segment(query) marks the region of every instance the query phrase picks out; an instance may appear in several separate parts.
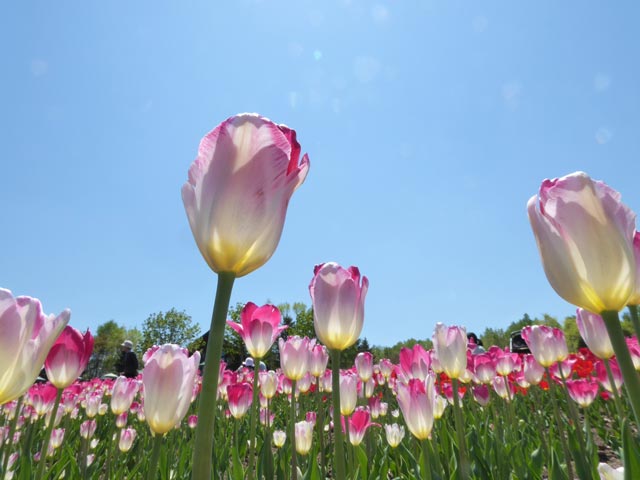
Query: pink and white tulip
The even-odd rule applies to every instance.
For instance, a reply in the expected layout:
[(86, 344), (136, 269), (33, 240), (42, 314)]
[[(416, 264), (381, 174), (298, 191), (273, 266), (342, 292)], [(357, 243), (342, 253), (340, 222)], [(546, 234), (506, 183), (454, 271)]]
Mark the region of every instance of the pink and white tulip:
[(464, 373), (467, 366), (467, 340), (465, 327), (456, 326), (448, 327), (441, 323), (437, 323), (435, 329), (432, 339), (435, 353), (443, 370), (450, 378), (455, 379), (460, 378)]
[(577, 326), (581, 336), (589, 349), (594, 355), (601, 359), (608, 359), (613, 357), (614, 353), (604, 321), (600, 315), (578, 308), (576, 318)]
[(110, 407), (113, 414), (118, 415), (127, 411), (128, 411), (139, 389), (139, 382), (135, 379), (131, 379), (120, 375), (116, 380), (113, 385), (112, 389)]
[(402, 384), (398, 384), (398, 389), (397, 396), (398, 402), (408, 428), (413, 435), (420, 440), (429, 438), (433, 426), (434, 418), (435, 398), (434, 377), (430, 373), (424, 381), (416, 379), (410, 379), (407, 385)]
[(536, 360), (542, 367), (549, 367), (554, 364), (567, 358), (568, 351), (563, 331), (559, 329), (543, 325), (534, 325), (523, 328), (521, 334)]
[(262, 266), (273, 254), (279, 242), (283, 228), (288, 204), (293, 193), (305, 180), (309, 167), (306, 153), (300, 162), (300, 146), (296, 139), (295, 131), (254, 114), (240, 114), (226, 120), (202, 139), (196, 159), (190, 167), (188, 181), (182, 186), (182, 198), (194, 238), (203, 257), (214, 272), (232, 272), (237, 277), (244, 276)]
[(255, 359), (261, 359), (270, 351), (271, 347), (281, 332), (287, 328), (287, 326), (280, 326), (281, 318), (280, 311), (273, 305), (266, 305), (259, 307), (250, 301), (243, 308), (240, 315), (241, 324), (231, 321), (227, 321), (228, 325), (241, 336), (250, 355)]
[(251, 384), (243, 382), (242, 383), (234, 384), (227, 387), (227, 390), (229, 409), (232, 415), (236, 419), (240, 419), (247, 413), (252, 403), (253, 390)]
[[(368, 428), (372, 426), (381, 426), (378, 424), (370, 421), (371, 417), (369, 410), (365, 407), (358, 407), (348, 419), (349, 425), (349, 441), (354, 446), (360, 445)], [(344, 416), (343, 421), (344, 423)]]
[(55, 342), (49, 352), (45, 361), (45, 368), (48, 380), (59, 389), (63, 389), (71, 385), (82, 373), (85, 369), (87, 365), (93, 349), (94, 339), (89, 330), (86, 331), (84, 335), (73, 327), (67, 325)]
[(285, 376), (291, 380), (301, 380), (308, 371), (309, 347), (310, 340), (307, 337), (291, 336), (286, 341), (281, 338), (279, 341), (280, 357), (281, 368)]
[(362, 382), (366, 382), (373, 377), (373, 355), (369, 352), (361, 352), (356, 355), (355, 360), (355, 365), (357, 373), (359, 377)]

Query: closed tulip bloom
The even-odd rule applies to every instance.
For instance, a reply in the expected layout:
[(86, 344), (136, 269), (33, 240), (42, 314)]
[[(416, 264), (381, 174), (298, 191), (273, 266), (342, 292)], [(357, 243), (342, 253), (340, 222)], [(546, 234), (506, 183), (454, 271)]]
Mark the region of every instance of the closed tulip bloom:
[(45, 368), (48, 380), (59, 389), (63, 389), (71, 385), (82, 373), (85, 369), (87, 365), (93, 349), (94, 339), (89, 330), (86, 331), (84, 335), (73, 327), (67, 325), (55, 342), (48, 354), (45, 363)]
[(245, 415), (249, 409), (252, 403), (253, 390), (251, 385), (243, 382), (243, 383), (234, 384), (227, 387), (229, 409), (234, 418), (239, 419)]
[(509, 381), (508, 377), (496, 376), (492, 383), (494, 389), (499, 396), (505, 400), (510, 401), (513, 397), (515, 393), (515, 388), (513, 384)]
[(350, 267), (346, 269), (334, 262), (329, 262), (315, 267), (314, 276), (309, 287), (313, 305), (314, 315), (314, 326), (317, 337), (329, 350), (341, 351), (353, 345), (358, 339), (362, 330), (364, 319), (364, 303), (369, 283), (367, 277), (361, 276), (357, 267)]
[(54, 450), (60, 447), (63, 441), (65, 432), (65, 428), (57, 428), (53, 429), (49, 442), (49, 448)]
[(97, 426), (96, 420), (87, 420), (82, 422), (80, 426), (80, 434), (82, 438), (87, 439), (91, 439), (95, 433)]
[(281, 430), (275, 430), (273, 433), (273, 442), (274, 444), (277, 448), (281, 448), (284, 444), (286, 440), (286, 432), (285, 432)]
[(600, 315), (579, 308), (577, 311), (576, 322), (580, 334), (590, 351), (596, 356), (601, 359), (608, 359), (613, 357), (614, 353), (604, 321)]
[[(402, 347), (399, 355), (400, 367), (408, 378), (417, 378), (421, 380), (425, 379), (430, 370), (432, 359), (430, 353), (423, 348), (420, 344), (415, 344), (412, 348)], [(382, 361), (381, 363), (381, 371), (382, 369)]]
[(573, 400), (583, 408), (588, 407), (596, 398), (599, 388), (598, 383), (588, 379), (579, 379), (577, 380), (568, 380), (566, 384), (569, 394)]
[(358, 395), (357, 394), (358, 377), (354, 373), (349, 372), (340, 375), (340, 405), (341, 415), (348, 416), (352, 414), (356, 407)]
[(295, 434), (296, 452), (301, 455), (305, 455), (308, 454), (311, 448), (313, 435), (314, 424), (303, 420), (295, 424)]
[(119, 450), (124, 453), (128, 452), (132, 447), (134, 441), (137, 435), (137, 431), (133, 428), (128, 428), (120, 430), (119, 445)]
[(267, 399), (270, 399), (274, 397), (276, 393), (278, 384), (278, 376), (276, 372), (271, 370), (266, 372), (259, 372), (259, 377), (260, 391), (263, 397)]
[(467, 340), (465, 328), (457, 326), (448, 327), (441, 323), (437, 323), (434, 331), (433, 340), (434, 350), (441, 366), (443, 370), (450, 378), (454, 379), (460, 378), (465, 372), (467, 365)]
[(640, 305), (640, 231), (635, 232), (633, 244), (634, 249), (634, 253), (636, 264), (636, 280), (634, 292), (628, 302), (629, 305)]
[(567, 176), (543, 182), (538, 195), (531, 198), (528, 203), (528, 214), (547, 278), (554, 289), (563, 299), (577, 306), (596, 313), (607, 311), (618, 311), (624, 308), (634, 292), (636, 278), (636, 265), (633, 250), (633, 242), (635, 227), (635, 214), (620, 201), (620, 194), (603, 183), (594, 181), (585, 172), (577, 172)]
[(46, 415), (53, 407), (57, 393), (57, 389), (49, 383), (45, 384), (36, 384), (31, 387), (28, 392), (28, 400), (38, 417)]
[(231, 321), (227, 321), (228, 325), (241, 336), (250, 355), (255, 359), (261, 359), (268, 353), (271, 347), (281, 332), (287, 328), (287, 326), (280, 326), (281, 318), (280, 312), (274, 305), (266, 305), (259, 307), (250, 301), (245, 306), (241, 312), (241, 324)]
[(430, 373), (424, 381), (414, 379), (410, 379), (408, 385), (398, 384), (397, 400), (409, 430), (418, 440), (424, 440), (429, 438), (433, 426), (434, 416), (435, 398), (434, 377)]
[(487, 353), (483, 353), (473, 356), (474, 368), (474, 373), (477, 379), (481, 383), (486, 384), (491, 383), (496, 374), (496, 368), (495, 361), (492, 356)]
[(358, 376), (359, 376), (362, 382), (366, 382), (372, 377), (373, 373), (373, 355), (369, 352), (361, 352), (356, 355), (355, 360), (355, 364)]
[(309, 341), (307, 337), (302, 338), (298, 336), (291, 336), (286, 341), (281, 338), (279, 340), (280, 360), (282, 370), (285, 376), (291, 380), (301, 380), (308, 371)]
[(167, 344), (160, 347), (146, 362), (142, 375), (142, 382), (144, 390), (144, 403), (143, 408), (146, 421), (153, 433), (159, 435), (164, 435), (180, 423), (186, 414), (191, 404), (193, 387), (196, 380), (201, 355), (196, 351), (190, 358), (186, 349), (174, 344)]
[(524, 339), (536, 360), (540, 365), (546, 368), (551, 366), (557, 362), (562, 361), (568, 357), (568, 350), (564, 334), (561, 329), (549, 327), (544, 325), (534, 325), (525, 327), (521, 332), (522, 338)]
[(612, 385), (609, 379), (604, 362), (600, 361), (596, 362), (595, 367), (596, 378), (603, 388), (612, 394), (614, 386), (619, 393), (621, 387), (623, 384), (623, 377), (616, 359), (609, 360), (609, 364), (612, 374), (614, 385)]
[(388, 359), (381, 359), (379, 363), (380, 371), (383, 376), (386, 380), (388, 380), (392, 373), (394, 366), (394, 364)]
[(317, 378), (321, 376), (325, 373), (329, 357), (326, 347), (323, 345), (317, 344), (312, 345), (314, 346), (310, 346), (309, 363), (309, 370), (312, 375)]
[(36, 379), (51, 347), (70, 319), (70, 311), (67, 309), (57, 316), (44, 314), (39, 300), (25, 296), (13, 297), (11, 291), (0, 288), (0, 405), (4, 404), (19, 397), (29, 389)]
[(485, 384), (474, 386), (472, 390), (473, 396), (477, 403), (484, 407), (488, 405), (490, 401), (490, 392), (489, 387)]
[(139, 382), (135, 379), (131, 379), (120, 375), (113, 384), (110, 404), (111, 410), (114, 415), (118, 415), (127, 411), (128, 411), (132, 403), (139, 388)]
[(391, 448), (396, 448), (401, 442), (405, 435), (405, 431), (404, 427), (395, 423), (385, 425), (385, 429), (386, 437), (387, 441)]
[(523, 359), (523, 374), (526, 381), (527, 382), (532, 385), (537, 385), (541, 380), (545, 372), (544, 367), (539, 364), (536, 360), (534, 356), (530, 354), (526, 354)]
[(449, 404), (446, 398), (441, 395), (437, 394), (435, 396), (433, 414), (435, 420), (442, 418), (446, 409)]
[(197, 157), (189, 169), (188, 181), (182, 186), (182, 198), (194, 238), (203, 257), (214, 272), (233, 272), (237, 278), (243, 276), (262, 266), (273, 254), (280, 240), (289, 201), (293, 193), (305, 180), (309, 167), (307, 154), (299, 163), (301, 150), (295, 131), (254, 114), (240, 114), (228, 119), (205, 136), (201, 141)]

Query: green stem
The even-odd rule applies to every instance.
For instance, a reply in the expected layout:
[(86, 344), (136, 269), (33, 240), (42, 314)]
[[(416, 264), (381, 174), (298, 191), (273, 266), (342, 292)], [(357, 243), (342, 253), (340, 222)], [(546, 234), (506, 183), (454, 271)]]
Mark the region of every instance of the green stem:
[(226, 320), (235, 274), (228, 272), (220, 272), (218, 276), (218, 281), (215, 301), (212, 316), (205, 358), (205, 364), (202, 381), (202, 390), (200, 396), (198, 411), (198, 422), (196, 427), (193, 457), (193, 463), (192, 480), (211, 479), (211, 474), (215, 416), (217, 407), (217, 397), (219, 370)]
[(461, 480), (466, 480), (470, 478), (470, 466), (467, 452), (463, 418), (458, 393), (459, 386), (458, 379), (452, 379), (454, 407), (454, 417), (458, 440), (458, 452), (459, 456), (458, 461), (460, 476)]
[(632, 322), (636, 335), (637, 338), (640, 339), (640, 318), (638, 310), (638, 305), (627, 305), (631, 318)]
[(640, 379), (634, 367), (625, 339), (618, 315), (617, 311), (602, 311), (601, 315), (603, 319), (623, 377), (625, 389), (629, 401), (632, 407), (637, 425), (640, 425)]
[(250, 421), (250, 433), (249, 440), (250, 444), (249, 449), (248, 470), (247, 477), (249, 480), (253, 480), (254, 476), (255, 444), (256, 446), (256, 418), (259, 413), (259, 407), (258, 396), (259, 388), (258, 384), (259, 374), (258, 366), (261, 358), (254, 358), (253, 390), (252, 407)]
[(11, 453), (11, 447), (8, 446), (13, 444), (13, 438), (15, 433), (18, 420), (19, 416), (22, 406), (24, 395), (18, 398), (13, 419), (11, 421), (8, 434), (4, 443), (0, 449), (0, 456), (3, 460), (1, 473), (6, 476), (7, 469), (9, 457)]
[(429, 463), (429, 440), (424, 438), (421, 442), (422, 450), (423, 461), (422, 470), (422, 476), (423, 480), (431, 480), (432, 478), (431, 469)]
[(569, 479), (573, 479), (573, 468), (571, 462), (572, 458), (568, 447), (563, 428), (563, 422), (560, 415), (560, 412), (556, 397), (556, 393), (555, 388), (557, 387), (548, 367), (545, 367), (547, 375), (550, 392), (550, 396), (552, 401), (553, 409), (561, 444), (566, 461), (568, 477)]
[(50, 439), (54, 426), (58, 409), (61, 399), (63, 389), (58, 388), (55, 401), (51, 413), (50, 419), (43, 440), (40, 453), (40, 458), (37, 471), (35, 478), (39, 480), (43, 478), (46, 461), (47, 452)]
[(626, 417), (622, 404), (619, 392), (615, 382), (611, 368), (609, 359), (603, 359), (603, 360), (611, 388), (614, 399), (614, 401), (619, 418), (618, 424), (621, 426), (622, 419)]
[(164, 436), (160, 435), (155, 435), (153, 438), (153, 447), (151, 459), (149, 469), (146, 476), (147, 480), (154, 480), (158, 479), (157, 474), (160, 454)]
[(292, 380), (291, 402), (290, 415), (290, 435), (291, 439), (290, 443), (291, 447), (291, 477), (293, 480), (297, 480), (297, 458), (296, 443), (295, 432), (296, 414), (295, 397), (297, 380)]
[(326, 463), (326, 459), (324, 445), (324, 411), (322, 403), (322, 393), (319, 388), (319, 378), (316, 378), (316, 403), (317, 421), (316, 426), (318, 435), (320, 454), (320, 468), (321, 478), (325, 478)]
[(81, 478), (87, 478), (87, 462), (88, 446), (89, 440), (85, 438), (82, 438), (81, 441), (80, 453), (80, 457), (78, 460), (80, 467), (80, 474)]
[(332, 369), (332, 394), (333, 412), (334, 434), (334, 467), (336, 480), (346, 480), (344, 454), (344, 444), (341, 420), (340, 397), (340, 363), (341, 351), (337, 350), (330, 350)]

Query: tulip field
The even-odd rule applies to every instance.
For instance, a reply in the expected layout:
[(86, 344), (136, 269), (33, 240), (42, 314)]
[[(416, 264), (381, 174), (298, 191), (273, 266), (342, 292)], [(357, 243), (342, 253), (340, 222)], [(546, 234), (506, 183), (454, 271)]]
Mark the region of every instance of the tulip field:
[[(640, 375), (640, 318), (640, 233), (636, 232), (635, 215), (614, 189), (582, 172), (543, 182), (539, 193), (528, 202), (528, 214), (547, 278), (557, 294), (577, 307), (576, 324), (586, 347), (570, 353), (562, 330), (543, 325), (530, 325), (521, 330), (526, 352), (481, 345), (461, 327), (433, 321), (432, 350), (419, 345), (401, 350), (396, 363), (361, 351), (348, 368), (341, 368), (344, 352), (356, 343), (366, 325), (364, 308), (370, 280), (355, 266), (345, 268), (332, 261), (316, 265), (309, 285), (316, 339), (289, 335), (276, 306), (245, 303), (238, 323), (227, 319), (233, 283), (265, 264), (274, 253), (282, 232), (289, 200), (309, 172), (309, 157), (302, 155), (295, 131), (253, 113), (231, 117), (204, 137), (181, 192), (195, 244), (218, 280), (206, 350), (189, 352), (183, 345), (156, 345), (142, 355), (139, 374), (106, 379), (82, 377), (95, 345), (90, 331), (82, 333), (70, 326), (70, 310), (46, 316), (39, 300), (0, 288), (0, 474), (6, 479), (269, 479), (434, 479), (640, 479)], [(251, 362), (231, 371), (221, 359), (226, 326), (242, 338)], [(636, 335), (625, 337), (618, 315), (627, 308)], [(259, 366), (277, 341), (279, 363), (270, 370)], [(47, 381), (33, 384), (44, 365)]]

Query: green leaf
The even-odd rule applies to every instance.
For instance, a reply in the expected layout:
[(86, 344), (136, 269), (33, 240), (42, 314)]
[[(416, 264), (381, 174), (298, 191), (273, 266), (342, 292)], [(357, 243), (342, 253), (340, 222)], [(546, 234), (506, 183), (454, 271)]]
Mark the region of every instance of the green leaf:
[(549, 470), (549, 480), (568, 480), (567, 474), (561, 467), (560, 461), (554, 448), (551, 453), (551, 464)]
[(624, 476), (625, 480), (632, 480), (640, 478), (640, 450), (638, 444), (638, 439), (634, 437), (630, 429), (628, 419), (625, 419), (622, 428), (623, 432), (622, 445), (624, 465)]
[(354, 448), (358, 461), (360, 468), (360, 473), (362, 480), (367, 480), (368, 476), (368, 461), (367, 456), (363, 448), (360, 445)]

